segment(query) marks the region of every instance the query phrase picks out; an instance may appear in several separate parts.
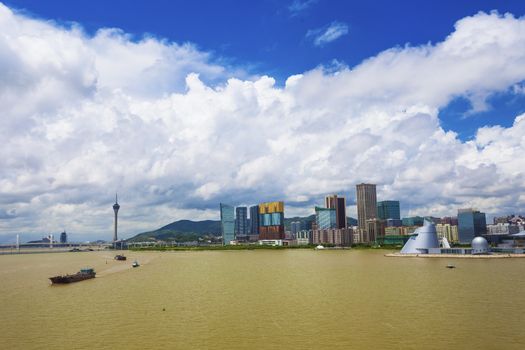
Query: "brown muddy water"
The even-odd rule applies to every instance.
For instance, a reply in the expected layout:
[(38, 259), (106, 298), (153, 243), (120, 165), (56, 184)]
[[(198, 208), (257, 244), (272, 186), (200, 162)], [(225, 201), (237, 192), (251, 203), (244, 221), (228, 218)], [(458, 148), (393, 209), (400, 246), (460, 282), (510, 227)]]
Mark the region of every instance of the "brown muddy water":
[[(257, 250), (247, 251), (151, 252), (126, 252), (127, 262), (114, 261), (112, 252), (88, 252), (0, 256), (0, 349), (464, 349), (522, 349), (525, 345), (525, 259), (464, 260), (444, 259), (399, 259), (383, 257), (384, 251)], [(58, 274), (73, 273), (86, 266), (95, 267), (97, 278), (68, 285), (51, 286), (48, 277)], [(142, 264), (138, 269), (130, 268), (135, 257)], [(456, 264), (456, 269), (444, 268), (449, 263)]]

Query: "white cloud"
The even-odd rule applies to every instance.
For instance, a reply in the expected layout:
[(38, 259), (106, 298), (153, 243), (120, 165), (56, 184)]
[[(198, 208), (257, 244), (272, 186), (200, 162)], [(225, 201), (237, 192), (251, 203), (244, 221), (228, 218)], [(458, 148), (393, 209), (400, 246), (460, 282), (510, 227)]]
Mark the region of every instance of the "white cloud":
[(305, 11), (313, 5), (319, 1), (317, 0), (295, 0), (287, 7), (290, 12), (292, 16), (296, 16)]
[(327, 26), (320, 28), (307, 31), (306, 37), (312, 40), (314, 45), (321, 47), (329, 43), (334, 41), (343, 36), (348, 34), (349, 29), (347, 24), (340, 22), (335, 21)]
[(178, 44), (152, 38), (134, 40), (119, 30), (102, 29), (90, 37), (77, 27), (67, 28), (19, 15), (0, 4), (0, 104), (2, 111), (0, 122), (0, 235), (13, 238), (15, 233), (56, 233), (64, 228), (75, 237), (111, 237), (113, 195), (118, 190), (121, 203), (121, 229), (126, 236), (183, 218), (218, 218), (217, 203), (247, 204), (274, 199), (286, 200), (291, 214), (306, 213), (327, 193), (341, 193), (353, 199), (355, 184), (363, 181), (376, 182), (380, 199), (400, 199), (406, 214), (453, 215), (459, 206), (475, 206), (490, 213), (523, 212), (525, 183), (523, 152), (525, 148), (525, 115), (519, 116), (511, 127), (489, 126), (480, 129), (474, 139), (466, 143), (441, 128), (437, 112), (457, 96), (484, 102), (489, 94), (522, 85), (525, 78), (525, 20), (503, 15), (482, 13), (457, 21), (454, 32), (439, 44), (389, 49), (351, 68), (325, 69), (321, 67), (288, 78), (284, 87), (277, 87), (273, 78), (265, 76), (248, 80), (232, 68), (216, 63), (211, 55), (190, 44)]

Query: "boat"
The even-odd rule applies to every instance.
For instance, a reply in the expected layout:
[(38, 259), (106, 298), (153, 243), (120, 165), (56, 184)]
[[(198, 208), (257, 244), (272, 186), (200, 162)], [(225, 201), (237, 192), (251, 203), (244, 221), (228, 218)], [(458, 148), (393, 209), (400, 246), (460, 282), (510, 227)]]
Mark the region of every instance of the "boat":
[(75, 274), (61, 275), (48, 278), (51, 280), (52, 284), (63, 284), (81, 281), (84, 280), (94, 278), (96, 274), (93, 268), (84, 268)]
[(455, 268), (455, 265), (451, 264), (448, 264), (446, 267), (450, 269)]
[(121, 254), (117, 255), (114, 258), (115, 260), (124, 261), (128, 259), (123, 255), (119, 255)]
[(134, 267), (135, 268), (140, 266), (137, 260), (136, 260), (132, 263), (132, 267)]

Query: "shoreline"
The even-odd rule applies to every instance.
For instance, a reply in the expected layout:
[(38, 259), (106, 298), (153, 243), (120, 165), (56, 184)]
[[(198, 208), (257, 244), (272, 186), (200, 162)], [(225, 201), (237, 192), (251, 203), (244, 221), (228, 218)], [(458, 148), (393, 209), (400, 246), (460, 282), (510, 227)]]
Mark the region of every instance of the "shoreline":
[(448, 258), (471, 259), (498, 259), (519, 258), (525, 258), (525, 254), (502, 254), (480, 255), (446, 254), (410, 254), (392, 253), (383, 255), (386, 257), (390, 257), (413, 258)]

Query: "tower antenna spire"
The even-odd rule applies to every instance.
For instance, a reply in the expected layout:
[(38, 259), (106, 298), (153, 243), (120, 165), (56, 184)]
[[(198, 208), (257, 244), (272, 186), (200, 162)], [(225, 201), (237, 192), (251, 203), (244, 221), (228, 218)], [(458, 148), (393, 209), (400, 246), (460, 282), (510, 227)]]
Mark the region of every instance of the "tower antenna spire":
[(118, 212), (120, 208), (120, 206), (118, 203), (118, 197), (116, 192), (115, 199), (116, 201), (114, 205), (113, 204), (114, 216), (114, 229), (113, 242), (115, 250), (116, 248), (116, 243), (118, 240), (117, 232), (118, 220)]

